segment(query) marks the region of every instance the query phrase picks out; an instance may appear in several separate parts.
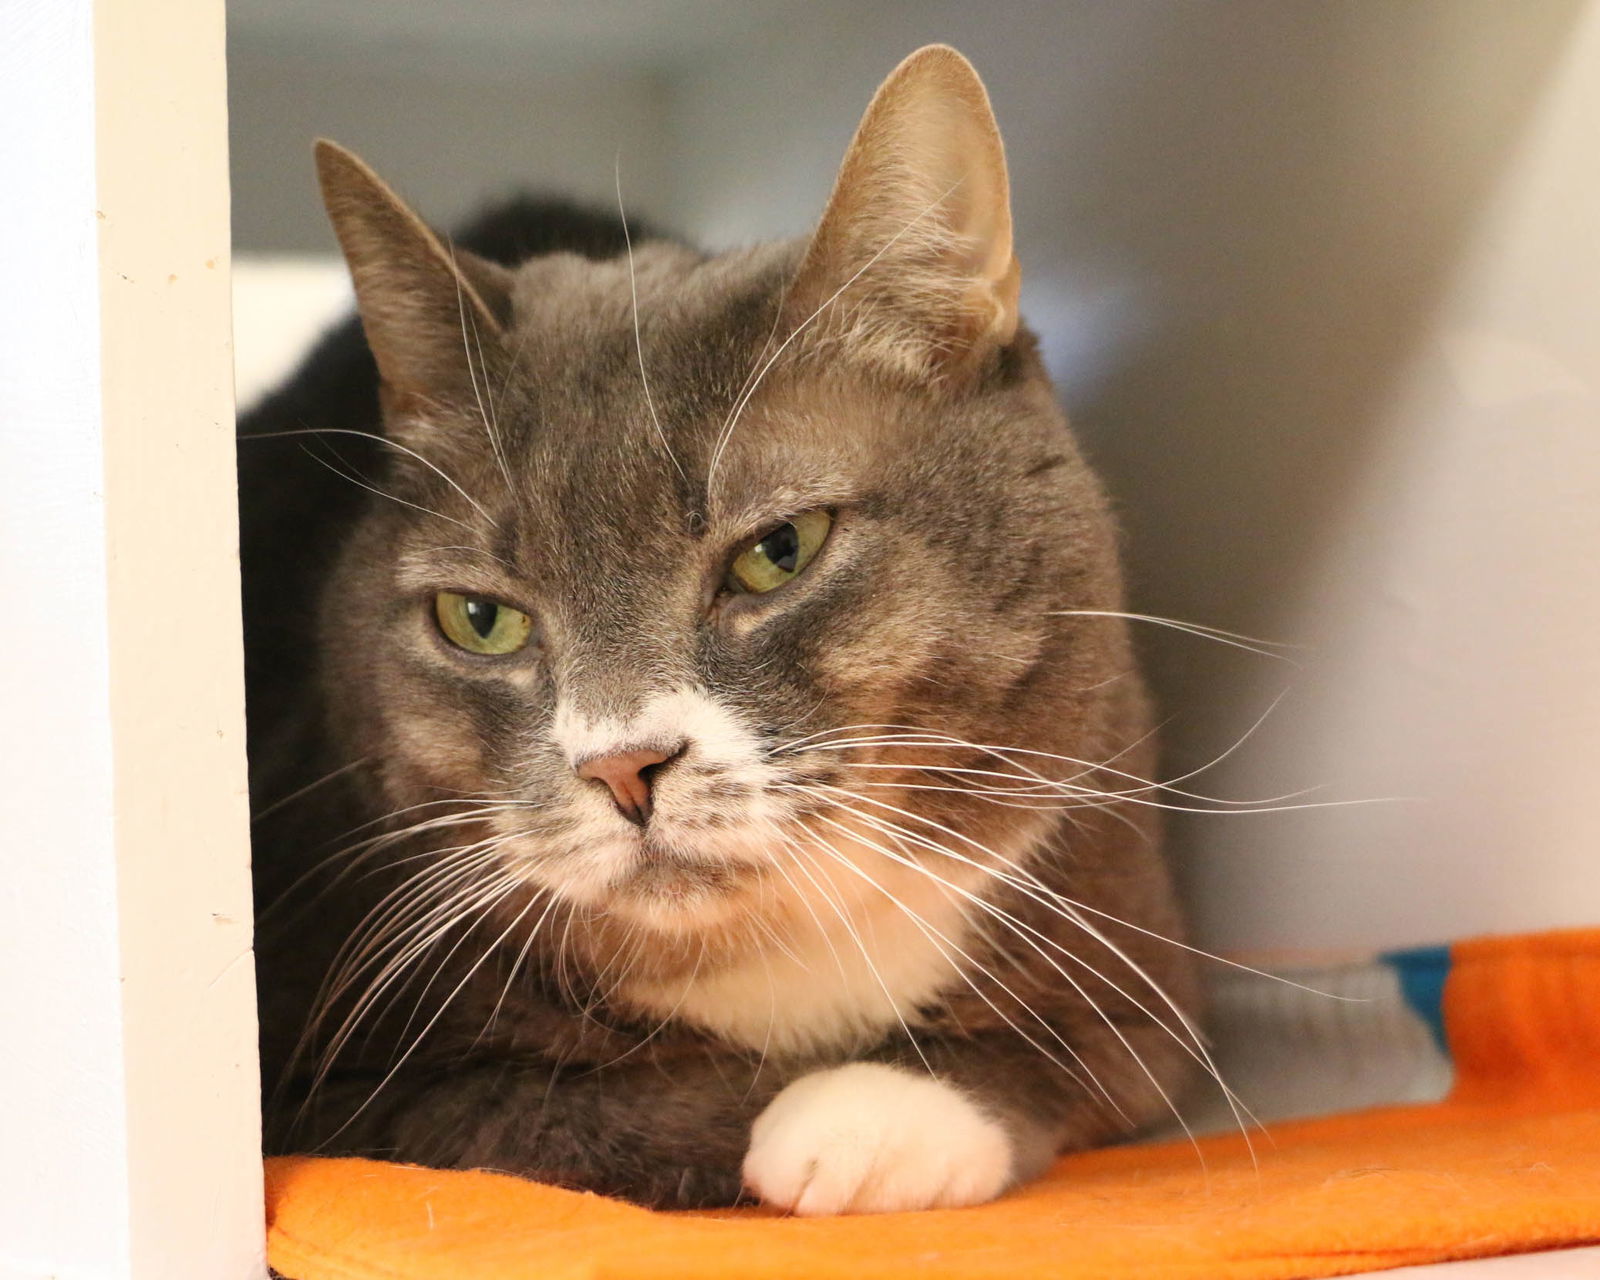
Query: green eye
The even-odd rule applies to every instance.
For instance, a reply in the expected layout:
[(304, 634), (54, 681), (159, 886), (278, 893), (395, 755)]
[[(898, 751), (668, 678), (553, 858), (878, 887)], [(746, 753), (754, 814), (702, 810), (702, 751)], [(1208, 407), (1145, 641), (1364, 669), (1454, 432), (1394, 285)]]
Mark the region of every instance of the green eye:
[(467, 596), (447, 591), (438, 593), (435, 600), (435, 612), (439, 626), (447, 639), (460, 648), (482, 655), (505, 655), (521, 650), (528, 642), (533, 623), (528, 616), (512, 608), (481, 597)]
[(827, 538), (832, 522), (832, 516), (825, 510), (816, 510), (798, 516), (770, 531), (741, 551), (731, 563), (726, 584), (729, 590), (757, 594), (769, 592), (798, 576), (815, 556)]

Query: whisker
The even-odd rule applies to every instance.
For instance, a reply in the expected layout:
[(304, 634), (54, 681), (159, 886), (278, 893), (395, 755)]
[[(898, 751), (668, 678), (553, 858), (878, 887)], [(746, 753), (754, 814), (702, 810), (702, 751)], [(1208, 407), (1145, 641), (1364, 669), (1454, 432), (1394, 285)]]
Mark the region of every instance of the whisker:
[[(307, 455), (341, 478), (377, 496), (385, 498), (423, 514), (431, 516), (471, 531), (471, 526), (465, 522), (390, 493), (340, 469), (309, 449), (303, 449)], [(264, 438), (267, 433), (240, 437), (244, 439)]]
[(480, 871), (493, 864), (500, 840), (493, 838), (426, 855), (429, 864), (383, 896), (352, 932), (350, 950), (340, 958), (339, 975), (329, 992), (330, 1003), (337, 1000), (366, 965), (387, 950), (404, 947), (407, 933), (427, 927), (425, 923), (448, 897), (439, 897), (473, 881)]
[(507, 979), (486, 1023), (484, 1029), (474, 1041), (474, 1047), (481, 1043), (484, 1036), (490, 1034), (497, 1025), (501, 1010), (510, 992), (522, 965), (528, 956), (540, 930), (545, 921), (558, 904), (558, 900), (551, 895), (545, 910), (530, 928), (523, 946), (514, 960)]
[[(399, 883), (382, 896), (355, 926), (331, 961), (317, 1004), (323, 1007), (334, 1003), (371, 957), (400, 942), (412, 925), (406, 922), (420, 906), (424, 910), (419, 920), (428, 918), (438, 904), (431, 901), (442, 891), (468, 880), (493, 861), (508, 837), (492, 835), (486, 838), (450, 848), (425, 851), (415, 857), (428, 859), (428, 864)], [(422, 825), (442, 824), (438, 819)]]
[[(463, 940), (471, 935), (476, 913), (487, 910), (517, 887), (516, 878), (503, 874), (488, 881), (460, 885), (443, 899), (414, 903), (412, 910), (421, 905), (421, 912), (386, 939), (363, 967), (377, 969), (324, 1048), (322, 1063), (311, 1085), (312, 1094), (319, 1088), (342, 1051), (367, 1016), (374, 1013), (392, 987), (396, 996), (419, 975), (415, 965), (454, 929), (466, 923)], [(341, 987), (348, 987), (357, 975), (353, 974), (341, 982)], [(450, 955), (462, 944), (459, 940), (451, 950)]]
[[(1205, 808), (1177, 806), (1165, 802), (1140, 800), (1136, 790), (1099, 790), (1036, 782), (1018, 788), (943, 785), (932, 783), (893, 782), (862, 782), (857, 785), (864, 787), (964, 794), (1011, 807), (1051, 811), (1079, 809), (1104, 809), (1107, 805), (1125, 802), (1174, 811), (1212, 814), (1267, 813), (1318, 807), (1337, 807), (1374, 801), (1315, 802), (1303, 805), (1272, 805), (1268, 800), (1245, 802), (1219, 802), (1219, 807)], [(911, 766), (848, 761), (844, 767), (857, 770), (880, 770), (904, 772), (909, 768), (927, 773), (1008, 779), (1016, 775), (951, 766)]]
[[(897, 863), (930, 878), (957, 893), (983, 911), (1006, 924), (1071, 986), (1076, 993), (1112, 1032), (1152, 1085), (1198, 1152), (1198, 1143), (1187, 1122), (1166, 1088), (1117, 1025), (1077, 980), (1026, 934), (1039, 932), (983, 898), (937, 875), (911, 859), (891, 852), (875, 842), (865, 842)], [(1057, 944), (1058, 948), (1069, 958), (1089, 969), (1090, 973), (1120, 994), (1187, 1050), (1190, 1046), (1160, 1018), (1083, 960)], [(845, 831), (849, 830), (820, 813), (818, 819)], [(869, 816), (840, 807), (871, 824)], [(912, 834), (899, 829), (899, 833), (908, 836)], [(1038, 934), (1049, 941), (1048, 935)]]
[[(908, 1041), (916, 1051), (930, 1077), (935, 1075), (932, 1067), (912, 1033), (871, 955), (870, 951), (844, 905), (834, 900), (818, 882), (813, 880), (826, 903), (833, 907), (847, 935), (855, 944), (869, 973), (881, 991), (890, 1010)], [(827, 844), (812, 831), (811, 835), (821, 843)], [(840, 861), (848, 861), (838, 854)]]
[[(479, 389), (476, 369), (473, 364), (471, 347), (468, 340), (468, 311), (465, 305), (460, 274), (456, 260), (454, 242), (446, 240), (454, 278), (464, 355), (466, 359), (470, 382), (477, 404), (479, 415), (490, 443), (491, 451), (496, 460), (507, 487), (508, 494), (515, 494), (515, 488), (498, 435), (495, 423), (485, 408), (483, 392)], [(481, 340), (478, 339), (476, 319), (471, 320), (473, 338), (477, 341), (480, 365), (484, 373), (484, 390), (488, 390), (488, 370), (483, 361)]]
[[(841, 795), (896, 814), (958, 840), (995, 861), (1015, 867), (1015, 862), (982, 843), (934, 819), (870, 797), (866, 797), (824, 784), (819, 788), (806, 788), (814, 793), (819, 790), (835, 797), (834, 805), (873, 825), (882, 824), (925, 848), (956, 860), (976, 870), (1011, 884), (1036, 902), (1060, 915), (1062, 904), (1075, 905), (1074, 901), (1051, 891), (1031, 874), (1018, 868), (1019, 875), (1025, 875), (1031, 884), (1011, 877), (954, 850), (940, 842), (914, 833), (888, 819), (867, 814), (836, 799)], [(1198, 1043), (1201, 1039), (1199, 1032), (1185, 1014), (1153, 980), (1146, 978)], [(1047, 940), (1078, 963), (1085, 963), (1052, 939)], [(1088, 932), (1089, 926), (1067, 914), (1064, 918)], [(1102, 975), (1097, 975), (1114, 988), (1120, 990)], [(1048, 899), (1036, 892), (1034, 886), (1048, 895)], [(969, 892), (957, 886), (951, 886), (963, 894)], [(927, 871), (918, 864), (913, 864), (916, 870)]]
[[(824, 925), (814, 906), (790, 875), (788, 870), (781, 861), (774, 860), (770, 866), (782, 877), (794, 892), (795, 898), (804, 906), (829, 952), (842, 982), (848, 985), (849, 977), (842, 958), (833, 942), (831, 934)], [(774, 832), (793, 853), (800, 851), (794, 838), (781, 830)], [(808, 880), (821, 896), (824, 892), (822, 887), (807, 874)], [(803, 868), (796, 867), (802, 874), (806, 874)]]
[[(904, 728), (900, 732), (836, 741), (812, 741), (792, 749), (796, 752), (845, 751), (867, 746), (899, 746), (972, 751), (990, 755), (1048, 785), (1061, 788), (1070, 787), (1074, 778), (1101, 772), (1137, 785), (1119, 790), (1076, 788), (1073, 793), (1088, 798), (1114, 799), (1181, 812), (1245, 812), (1264, 813), (1393, 803), (1405, 797), (1367, 797), (1284, 806), (1275, 802), (1308, 793), (1313, 788), (1257, 800), (1234, 800), (1185, 790), (1174, 785), (1210, 769), (1233, 752), (1262, 724), (1286, 694), (1280, 694), (1240, 739), (1215, 758), (1167, 783), (1148, 779), (1110, 765), (1030, 748), (974, 743), (930, 730)], [(1079, 772), (1064, 780), (1050, 779), (1012, 758), (1016, 755), (1077, 765)], [(1149, 790), (1170, 793), (1215, 808), (1197, 808), (1138, 798)], [(851, 767), (920, 767), (911, 765), (857, 763)], [(938, 766), (940, 772), (952, 773), (964, 771), (961, 766)]]
[(658, 415), (649, 386), (642, 349), (642, 339), (639, 315), (637, 283), (631, 237), (624, 208), (620, 174), (620, 152), (615, 159), (614, 175), (619, 216), (624, 237), (629, 277), (633, 328), (638, 367), (643, 391), (652, 423), (663, 450), (683, 480), (687, 483), (687, 474), (673, 452)]
[[(939, 842), (922, 837), (886, 819), (879, 819), (834, 800), (837, 806), (881, 830), (887, 829), (916, 843), (921, 847), (954, 859), (977, 870), (1009, 884), (1097, 940), (1131, 969), (1172, 1012), (1191, 1039), (1187, 1041), (1137, 999), (1054, 939), (997, 907), (956, 886), (951, 886), (970, 898), (980, 908), (992, 914), (999, 913), (1014, 931), (1019, 929), (1036, 936), (1069, 959), (1083, 966), (1146, 1015), (1200, 1064), (1217, 1084), (1234, 1116), (1254, 1160), (1255, 1154), (1245, 1123), (1246, 1116), (1259, 1127), (1259, 1122), (1223, 1079), (1199, 1031), (1190, 1018), (1150, 974), (1100, 931), (1079, 916), (1073, 908), (1080, 904), (1051, 890), (1030, 873), (1017, 869), (1031, 884), (1005, 874), (965, 856)], [(1015, 863), (977, 841), (934, 820), (867, 797), (862, 797), (827, 786), (826, 791), (840, 793), (892, 811), (954, 837), (1008, 866), (1016, 867)], [(1161, 941), (1173, 944), (1202, 955), (1208, 954), (1148, 930), (1135, 927), (1136, 931)], [(903, 863), (911, 869), (944, 882), (927, 868), (907, 858)], [(1174, 1114), (1187, 1133), (1187, 1126), (1174, 1107)], [(1074, 987), (1094, 1007), (1093, 1001), (1073, 982)], [(1107, 913), (1094, 912), (1104, 918), (1121, 923)], [(1286, 979), (1293, 986), (1311, 990)], [(822, 821), (831, 821), (824, 815), (817, 815)], [(885, 850), (884, 855), (902, 861)], [(1063, 972), (1062, 976), (1072, 983), (1072, 978)]]
[(269, 804), (255, 812), (251, 818), (252, 824), (260, 821), (320, 787), (363, 766), (373, 758), (369, 756), (365, 756), (341, 766)]
[[(966, 969), (953, 963), (951, 967), (980, 1000), (1031, 1046), (1089, 1092), (1097, 1092), (1126, 1122), (1131, 1120), (1066, 1038), (1041, 1014), (996, 975), (978, 962), (972, 955), (843, 855), (829, 843), (819, 838), (819, 842), (834, 859), (883, 895), (912, 922), (946, 959), (950, 959), (946, 946), (956, 951), (967, 964), (990, 979), (1023, 1010), (1035, 1019), (1066, 1049), (1087, 1075), (1087, 1079), (1042, 1046), (1000, 1009), (978, 985)], [(810, 860), (803, 847), (791, 841), (792, 851)]]
[[(412, 947), (439, 920), (447, 919), (460, 901), (482, 890), (481, 884), (473, 883), (481, 871), (493, 862), (493, 850), (485, 843), (454, 850), (392, 892), (354, 929), (332, 964), (308, 1028), (318, 1030), (322, 1016), (340, 1000), (367, 968), (383, 963), (386, 972), (394, 959), (410, 956)], [(372, 982), (345, 1021), (359, 1017), (367, 1002), (382, 989)]]
[[(472, 936), (473, 929), (469, 928), (449, 949), (423, 985), (410, 1013), (395, 1038), (397, 1043), (406, 1038), (420, 1013), (428, 993), (443, 973), (456, 953)], [(396, 988), (390, 998), (389, 1003), (391, 1008), (404, 991), (415, 980), (416, 974)], [(490, 908), (510, 893), (496, 897), (490, 907), (482, 910), (480, 920), (487, 917)], [(504, 884), (504, 875), (493, 878), (492, 883)], [(534, 937), (530, 934), (524, 945), (531, 946)], [(543, 897), (545, 892), (536, 890), (534, 897)], [(520, 884), (521, 878), (508, 871), (505, 875), (512, 875)], [(502, 992), (502, 999), (509, 988), (509, 980)], [(541, 919), (550, 912), (548, 908)], [(550, 905), (555, 905), (552, 898)]]
[[(1360, 1003), (1364, 999), (1324, 991), (1200, 948), (1122, 919), (1051, 889), (1010, 859), (981, 843), (930, 818), (912, 814), (903, 809), (824, 784), (811, 787), (791, 786), (796, 790), (814, 791), (820, 787), (902, 814), (951, 836), (989, 857), (1012, 868), (1017, 875), (1027, 877), (1033, 885), (1064, 905), (1092, 914), (1107, 921), (1238, 971), (1265, 978), (1307, 993), (1345, 1002)], [(1005, 873), (987, 867), (989, 873), (1005, 878)], [(941, 851), (958, 856), (941, 846)]]
[(930, 213), (947, 199), (965, 179), (957, 179), (950, 187), (918, 213), (880, 247), (875, 253), (793, 330), (765, 363), (734, 404), (713, 452), (707, 474), (708, 492), (714, 480), (718, 466), (735, 429), (739, 416), (767, 374), (776, 364), (790, 345), (857, 280)]
[(1144, 622), (1165, 627), (1248, 651), (1270, 659), (1287, 662), (1296, 668), (1301, 665), (1275, 649), (1303, 649), (1307, 646), (1266, 640), (1201, 624), (1146, 614), (1109, 610), (1071, 609), (1046, 612), (1047, 617), (1101, 617)]
[[(301, 1104), (299, 1115), (302, 1120), (350, 1036), (395, 977), (450, 927), (461, 920), (486, 886), (465, 886), (438, 898), (439, 891), (452, 883), (461, 885), (487, 864), (489, 853), (469, 846), (441, 859), (443, 865), (416, 879), (433, 883), (409, 883), (408, 899), (396, 904), (386, 920), (375, 924), (358, 926), (339, 951), (312, 1005), (312, 1011), (287, 1062), (278, 1088), (281, 1093), (296, 1066), (319, 1036), (324, 1019), (363, 970), (380, 961), (386, 952), (393, 953), (339, 1026), (324, 1049)], [(423, 936), (438, 921), (445, 922), (428, 937)]]
[[(516, 929), (538, 901), (534, 896), (469, 969), (446, 997), (432, 1017), (374, 1088), (368, 1097), (328, 1139), (330, 1141), (356, 1120), (377, 1097), (397, 1073), (447, 1010), (454, 999), (501, 944)], [(491, 908), (512, 890), (508, 890), (488, 903)]]
[(308, 907), (342, 884), (366, 862), (391, 846), (421, 834), (485, 820), (498, 813), (518, 811), (526, 805), (452, 799), (410, 806), (359, 825), (343, 835), (348, 835), (415, 810), (442, 804), (461, 805), (468, 802), (481, 806), (464, 813), (454, 812), (424, 819), (403, 827), (382, 831), (342, 847), (321, 857), (278, 894), (258, 915), (258, 925), (276, 912), (296, 893), (317, 876), (328, 872), (330, 865), (341, 861), (345, 862), (318, 894), (306, 903)]
[[(485, 508), (474, 499), (464, 488), (439, 466), (414, 449), (384, 435), (350, 428), (302, 428), (249, 434), (240, 439), (264, 439), (306, 436), (343, 435), (373, 440), (414, 458), (445, 481), (484, 517), (491, 526), (499, 527), (497, 523)], [(396, 497), (395, 501), (405, 501)]]

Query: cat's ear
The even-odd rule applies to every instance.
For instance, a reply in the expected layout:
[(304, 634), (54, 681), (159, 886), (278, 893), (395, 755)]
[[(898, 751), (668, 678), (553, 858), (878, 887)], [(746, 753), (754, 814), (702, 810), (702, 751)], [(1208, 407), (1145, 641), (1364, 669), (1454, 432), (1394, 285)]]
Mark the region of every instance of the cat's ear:
[(427, 225), (357, 156), (325, 138), (315, 144), (315, 160), (324, 203), (351, 273), (361, 320), (389, 400), (467, 398), (484, 361), (495, 358), (510, 312), (510, 272), (461, 248), (447, 248)]
[(933, 45), (913, 53), (898, 66), (876, 93), (844, 158), (831, 198), (789, 294), (789, 306), (799, 324), (821, 308), (813, 323), (870, 357), (884, 358), (916, 375), (955, 374), (973, 369), (1016, 336), (1020, 274), (1013, 252), (1008, 180), (1003, 146), (985, 89), (970, 63), (952, 47)]

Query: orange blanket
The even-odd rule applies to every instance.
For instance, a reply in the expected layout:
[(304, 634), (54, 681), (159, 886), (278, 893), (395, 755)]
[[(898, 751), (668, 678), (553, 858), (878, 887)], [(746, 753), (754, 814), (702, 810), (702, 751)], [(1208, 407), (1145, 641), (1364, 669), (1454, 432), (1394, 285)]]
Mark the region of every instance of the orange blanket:
[(854, 1280), (915, 1275), (933, 1280), (1116, 1280), (1299, 1280), (1431, 1261), (1600, 1243), (1600, 930), (1466, 943), (1454, 947), (1443, 1012), (1459, 1077), (1449, 1100), (1432, 1106), (1381, 1109), (1279, 1126), (1256, 1138), (1257, 1166), (1238, 1137), (1203, 1140), (1204, 1169), (1189, 1143), (1120, 1148), (1063, 1158), (1045, 1179), (981, 1208), (869, 1217), (791, 1220), (757, 1210), (668, 1215), (487, 1173), (447, 1173), (359, 1160), (281, 1159), (268, 1162), (269, 1261), (291, 1280)]

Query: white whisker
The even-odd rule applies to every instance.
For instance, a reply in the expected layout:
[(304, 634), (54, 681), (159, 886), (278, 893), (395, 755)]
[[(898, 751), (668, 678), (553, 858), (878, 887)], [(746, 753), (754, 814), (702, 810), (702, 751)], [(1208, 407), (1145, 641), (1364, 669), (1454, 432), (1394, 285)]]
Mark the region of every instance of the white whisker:
[(616, 158), (614, 172), (619, 218), (624, 236), (629, 277), (633, 328), (637, 360), (641, 384), (654, 430), (666, 455), (685, 482), (689, 478), (672, 450), (665, 431), (659, 418), (649, 386), (643, 354), (635, 263), (630, 233), (624, 208), (620, 174), (620, 153)]
[[(447, 242), (453, 272), (464, 354), (466, 358), (470, 384), (477, 403), (478, 412), (509, 494), (515, 494), (515, 488), (498, 434), (495, 420), (485, 408), (484, 393), (479, 389), (477, 371), (474, 367), (468, 336), (468, 310), (465, 303), (453, 242)], [(482, 347), (475, 318), (471, 320), (473, 340), (477, 342), (479, 358), (478, 363), (484, 374), (484, 391), (488, 391), (488, 372), (482, 356)]]
[[(875, 842), (863, 841), (891, 860), (923, 875), (959, 894), (974, 906), (1004, 923), (1070, 985), (1076, 993), (1111, 1031), (1150, 1082), (1198, 1152), (1198, 1144), (1185, 1119), (1166, 1088), (1117, 1025), (1077, 980), (1026, 934), (1034, 934), (1050, 943), (1130, 1002), (1192, 1055), (1195, 1051), (1160, 1018), (1089, 964), (1049, 938), (980, 896), (939, 876), (910, 858), (895, 854)], [(874, 826), (870, 817), (841, 805), (842, 809)], [(819, 819), (848, 833), (848, 829), (819, 813)], [(914, 839), (911, 833), (896, 827), (895, 833)]]
[[(1025, 1041), (1089, 1092), (1096, 1092), (1125, 1120), (1131, 1120), (1073, 1047), (1055, 1027), (995, 974), (983, 966), (967, 951), (843, 855), (828, 842), (816, 837), (826, 852), (851, 873), (864, 880), (886, 898), (930, 941), (946, 960), (950, 960), (948, 948), (957, 952), (965, 963), (989, 979), (1021, 1009), (1031, 1016), (1060, 1043), (1086, 1075), (1081, 1075), (1036, 1041), (1012, 1019), (997, 1007), (962, 965), (952, 963), (951, 967), (981, 1001)], [(791, 849), (799, 856), (807, 856), (803, 848), (791, 840)]]
[[(1230, 812), (1266, 813), (1393, 803), (1404, 797), (1370, 797), (1289, 805), (1277, 802), (1308, 793), (1307, 789), (1258, 800), (1234, 800), (1185, 790), (1175, 785), (1210, 769), (1233, 752), (1251, 735), (1286, 695), (1281, 694), (1241, 738), (1215, 758), (1171, 781), (1154, 781), (1112, 766), (1107, 762), (1095, 762), (1030, 748), (974, 743), (935, 731), (905, 728), (898, 732), (836, 741), (811, 741), (788, 749), (798, 753), (851, 750), (869, 746), (920, 747), (932, 750), (966, 750), (990, 755), (1049, 787), (1060, 788), (1062, 793), (1098, 803), (1117, 800), (1171, 811), (1205, 813)], [(1080, 771), (1065, 780), (1051, 779), (1015, 759), (1015, 755), (1076, 765)], [(1073, 779), (1098, 772), (1136, 784), (1132, 787), (1114, 790), (1073, 786)], [(1142, 792), (1165, 792), (1212, 807), (1203, 808), (1141, 798)], [(853, 762), (850, 767), (896, 769), (929, 767), (895, 763)], [(974, 772), (965, 767), (936, 765), (935, 770), (944, 773)]]
[(347, 763), (323, 775), (314, 781), (303, 786), (256, 811), (251, 817), (252, 824), (260, 821), (320, 787), (361, 767), (373, 758), (369, 755)]
[(740, 414), (751, 399), (768, 372), (775, 366), (789, 346), (852, 285), (931, 212), (947, 199), (965, 179), (958, 179), (944, 192), (913, 217), (798, 325), (765, 362), (734, 404), (714, 449), (707, 473), (707, 490), (711, 488), (722, 456), (732, 436)]
[[(1361, 1003), (1363, 998), (1342, 996), (1317, 989), (1265, 970), (1261, 970), (1129, 922), (1077, 900), (1069, 898), (1045, 886), (1034, 876), (991, 848), (934, 820), (840, 788), (819, 784), (815, 787), (793, 786), (796, 791), (815, 791), (821, 788), (868, 802), (879, 808), (892, 810), (949, 835), (1014, 870), (1018, 876), (1026, 876), (1035, 887), (1047, 893), (1058, 902), (1077, 910), (1086, 911), (1110, 922), (1230, 968), (1274, 981), (1308, 993), (1345, 1002)], [(991, 868), (985, 868), (992, 874), (1010, 880), (1004, 873)]]
[(1303, 649), (1305, 646), (1265, 640), (1201, 624), (1140, 613), (1105, 610), (1073, 609), (1050, 611), (1045, 616), (1053, 617), (1100, 617), (1144, 622), (1165, 627), (1248, 651), (1267, 658), (1288, 663), (1297, 667), (1301, 665), (1275, 649)]
[[(377, 496), (385, 498), (411, 509), (458, 526), (471, 532), (471, 526), (466, 522), (390, 493), (340, 469), (321, 456), (302, 446), (303, 452), (341, 478)], [(240, 437), (242, 439), (265, 438), (269, 433)], [(319, 431), (310, 434), (323, 434)]]
[[(844, 905), (836, 901), (814, 880), (826, 903), (834, 908), (847, 934), (857, 947), (868, 971), (881, 991), (889, 1008), (907, 1039), (915, 1050), (930, 1076), (934, 1075), (933, 1069), (912, 1034), (893, 995), (872, 958), (870, 950)], [(813, 838), (825, 843), (812, 832)], [(846, 861), (841, 854), (840, 861)]]
[(498, 527), (497, 522), (461, 485), (436, 464), (412, 448), (380, 434), (349, 428), (331, 428), (306, 428), (256, 433), (240, 438), (245, 439), (261, 439), (305, 436), (344, 435), (369, 439), (412, 457), (441, 478), (481, 514), (490, 525)]
[[(471, 966), (445, 998), (433, 1016), (394, 1063), (365, 1100), (338, 1129), (328, 1136), (330, 1141), (359, 1117), (395, 1076), (443, 1015), (457, 996), (482, 966), (521, 923), (539, 900), (535, 895), (485, 950), (482, 956)], [(508, 895), (508, 890), (489, 902), (490, 908)]]

